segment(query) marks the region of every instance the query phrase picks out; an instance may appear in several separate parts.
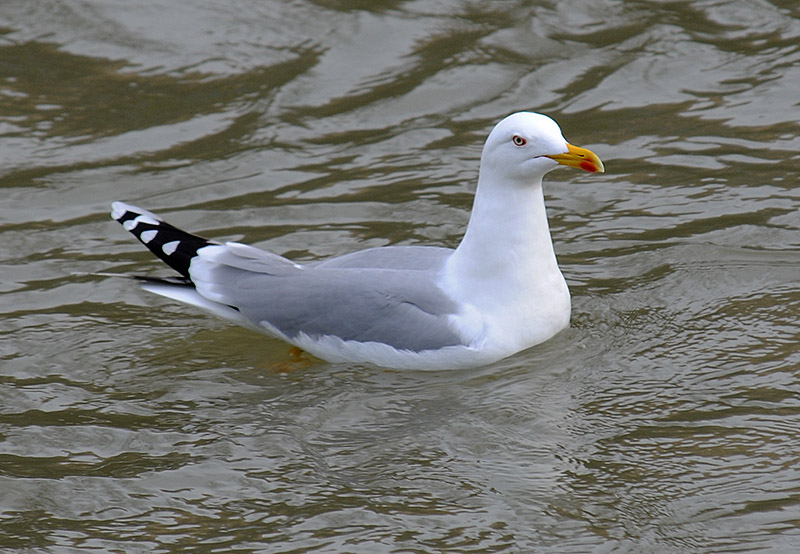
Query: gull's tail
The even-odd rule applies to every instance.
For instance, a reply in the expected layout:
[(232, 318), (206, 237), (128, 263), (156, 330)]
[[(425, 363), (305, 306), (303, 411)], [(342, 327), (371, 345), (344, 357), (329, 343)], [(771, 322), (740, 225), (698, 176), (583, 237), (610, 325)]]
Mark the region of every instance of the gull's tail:
[[(165, 222), (150, 212), (140, 208), (120, 202), (113, 202), (111, 217), (120, 223), (154, 254), (183, 277), (159, 278), (139, 276), (128, 276), (138, 280), (143, 289), (205, 310), (217, 316), (246, 327), (258, 329), (249, 321), (243, 317), (237, 308), (209, 300), (198, 293), (192, 280), (189, 271), (192, 260), (199, 256), (198, 249), (219, 244), (201, 237), (188, 233)], [(117, 277), (121, 275), (110, 275)]]

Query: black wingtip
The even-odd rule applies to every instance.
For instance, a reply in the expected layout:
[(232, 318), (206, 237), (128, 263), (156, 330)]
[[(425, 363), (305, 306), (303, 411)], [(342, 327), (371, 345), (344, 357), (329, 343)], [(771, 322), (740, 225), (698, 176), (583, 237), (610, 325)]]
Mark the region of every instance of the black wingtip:
[(185, 232), (165, 222), (150, 212), (121, 202), (114, 202), (112, 206), (111, 216), (130, 232), (156, 256), (184, 277), (190, 280), (189, 269), (192, 259), (197, 256), (198, 250), (213, 243), (205, 238)]

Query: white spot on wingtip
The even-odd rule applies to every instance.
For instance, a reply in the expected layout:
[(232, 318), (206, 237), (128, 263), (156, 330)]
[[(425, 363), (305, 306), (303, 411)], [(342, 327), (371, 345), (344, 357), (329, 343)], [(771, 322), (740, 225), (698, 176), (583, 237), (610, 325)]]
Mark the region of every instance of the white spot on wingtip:
[(123, 222), (123, 228), (128, 231), (132, 231), (140, 223), (142, 223), (155, 226), (159, 225), (160, 221), (147, 214), (140, 214), (134, 219)]
[(141, 214), (136, 217), (134, 221), (138, 223), (142, 223), (156, 226), (161, 222), (148, 214)]
[(140, 234), (140, 239), (143, 243), (147, 244), (155, 238), (159, 231), (155, 230), (147, 230), (149, 231), (145, 231)]
[(162, 244), (162, 250), (166, 255), (170, 255), (174, 253), (178, 247), (181, 242), (177, 240)]
[(126, 212), (128, 207), (127, 205), (121, 202), (113, 202), (112, 205), (111, 217), (116, 220), (120, 219)]

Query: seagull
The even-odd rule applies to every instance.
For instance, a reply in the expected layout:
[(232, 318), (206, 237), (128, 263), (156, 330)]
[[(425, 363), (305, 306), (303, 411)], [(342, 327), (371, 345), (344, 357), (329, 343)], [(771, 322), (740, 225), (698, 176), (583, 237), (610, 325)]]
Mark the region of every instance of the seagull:
[(145, 290), (198, 308), (242, 326), (271, 335), (330, 363), (360, 363), (400, 369), (460, 369), (487, 365), (552, 338), (569, 325), (571, 306), (569, 289), (557, 263), (546, 214), (542, 185), (543, 176), (560, 165), (603, 173), (603, 163), (593, 151), (568, 144), (556, 122), (546, 115), (521, 111), (504, 118), (492, 129), (483, 148), (473, 208), (463, 239), (456, 249), (433, 246), (388, 246), (368, 249), (301, 265), (276, 254), (236, 242), (219, 243), (180, 230), (150, 212), (121, 202), (113, 202), (111, 216), (150, 250), (180, 275), (172, 278), (136, 277)]

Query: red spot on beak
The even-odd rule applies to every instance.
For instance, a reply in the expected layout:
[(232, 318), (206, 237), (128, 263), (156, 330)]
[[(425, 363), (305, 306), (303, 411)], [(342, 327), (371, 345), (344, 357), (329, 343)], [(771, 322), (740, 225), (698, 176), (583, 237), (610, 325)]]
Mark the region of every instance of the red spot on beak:
[(598, 171), (598, 167), (593, 163), (589, 161), (582, 161), (579, 165), (580, 169), (593, 173)]

